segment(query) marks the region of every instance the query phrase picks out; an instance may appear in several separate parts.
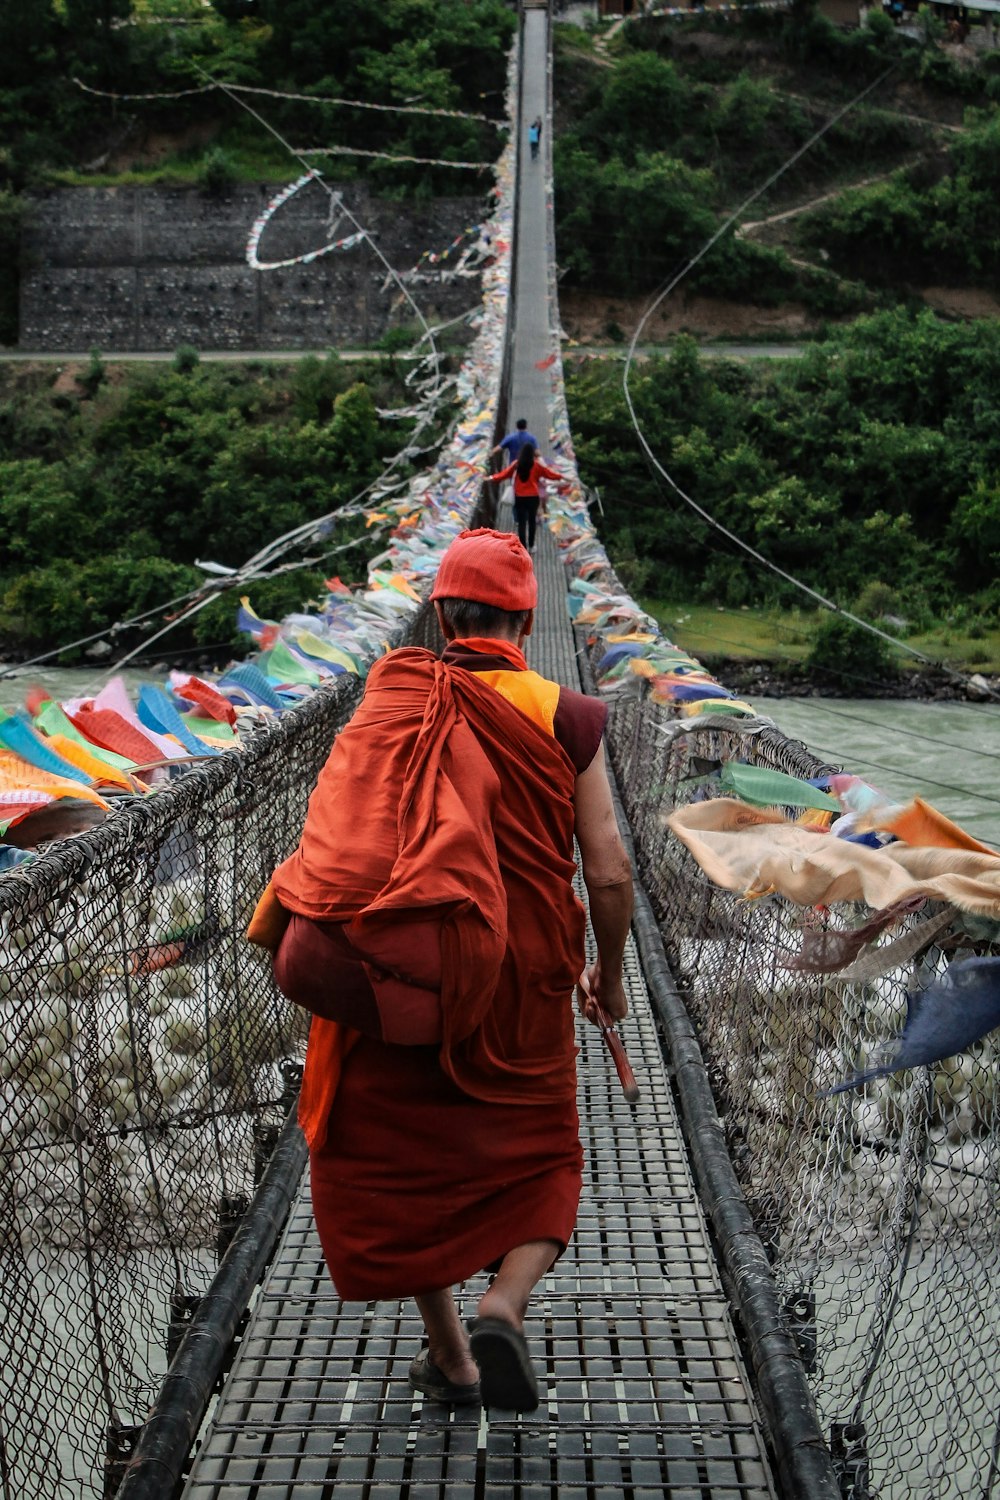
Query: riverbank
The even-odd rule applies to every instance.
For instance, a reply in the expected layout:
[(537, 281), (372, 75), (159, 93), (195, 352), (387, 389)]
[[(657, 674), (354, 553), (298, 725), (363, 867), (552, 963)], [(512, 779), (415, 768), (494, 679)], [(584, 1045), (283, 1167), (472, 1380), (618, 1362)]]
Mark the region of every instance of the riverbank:
[[(823, 674), (802, 665), (763, 660), (753, 661), (727, 659), (705, 654), (700, 659), (723, 685), (751, 701), (762, 696), (773, 699), (820, 698), (849, 699), (857, 697), (856, 691), (824, 678)], [(1000, 675), (966, 674), (930, 667), (925, 669), (897, 673), (883, 680), (865, 678), (867, 695), (877, 699), (906, 701), (972, 703), (1000, 700)]]
[[(837, 672), (825, 671), (811, 658), (821, 625), (831, 617), (826, 610), (779, 609), (750, 606), (737, 608), (701, 603), (676, 603), (646, 596), (640, 601), (670, 639), (697, 658), (719, 681), (742, 697), (800, 698), (817, 697), (956, 702), (985, 702), (1000, 696), (1000, 626), (977, 618), (941, 620), (901, 639), (897, 659), (873, 669), (872, 663), (847, 657), (837, 663)], [(904, 651), (907, 646), (930, 660), (927, 665)], [(888, 621), (880, 628), (891, 631)]]

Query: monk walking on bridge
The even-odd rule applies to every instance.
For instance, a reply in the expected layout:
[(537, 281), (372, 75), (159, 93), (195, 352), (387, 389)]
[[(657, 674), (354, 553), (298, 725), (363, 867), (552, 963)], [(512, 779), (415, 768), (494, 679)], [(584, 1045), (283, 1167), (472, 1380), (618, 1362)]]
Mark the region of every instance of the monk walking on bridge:
[[(462, 533), (442, 559), (432, 596), (446, 645), (442, 658), (415, 647), (392, 652), (372, 668), (362, 704), (338, 738), (316, 786), (298, 851), (276, 871), (272, 890), (291, 918), (275, 959), (281, 988), (314, 1009), (351, 968), (358, 975), (355, 1026), (316, 1015), (312, 1022), (299, 1115), (310, 1144), (313, 1204), (324, 1252), (336, 1289), (345, 1300), (415, 1297), (428, 1339), (409, 1370), (410, 1387), (439, 1402), (531, 1411), (540, 1398), (522, 1326), (532, 1290), (565, 1248), (575, 1225), (582, 1174), (576, 1095), (572, 993), (584, 967), (584, 912), (573, 891), (575, 835), (599, 954), (578, 1001), (582, 1014), (595, 1021), (595, 1000), (615, 1019), (627, 1013), (621, 965), (632, 908), (631, 872), (615, 819), (601, 741), (606, 707), (528, 671), (522, 648), (533, 626), (538, 587), (527, 551), (511, 534), (481, 530)], [(496, 1272), (468, 1330), (459, 1315), (452, 1288), (486, 1268)]]

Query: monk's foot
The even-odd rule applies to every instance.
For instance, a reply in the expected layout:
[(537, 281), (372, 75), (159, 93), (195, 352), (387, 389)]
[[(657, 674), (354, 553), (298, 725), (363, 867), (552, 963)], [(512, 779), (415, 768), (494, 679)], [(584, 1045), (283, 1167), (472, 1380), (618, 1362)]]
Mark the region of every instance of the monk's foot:
[(478, 1318), (495, 1318), (509, 1324), (519, 1332), (523, 1332), (523, 1323), (526, 1307), (512, 1300), (504, 1288), (495, 1282), (485, 1292), (478, 1305), (477, 1314)]
[(498, 1310), (492, 1313), (481, 1313), (471, 1324), (471, 1346), (480, 1371), (480, 1394), (482, 1403), (488, 1410), (499, 1409), (526, 1413), (534, 1411), (539, 1405), (538, 1379), (523, 1332), (506, 1318), (501, 1317)]
[(467, 1344), (462, 1348), (457, 1350), (448, 1346), (438, 1345), (432, 1342), (429, 1346), (429, 1354), (434, 1366), (439, 1370), (456, 1386), (470, 1386), (478, 1382), (479, 1376), (478, 1366)]

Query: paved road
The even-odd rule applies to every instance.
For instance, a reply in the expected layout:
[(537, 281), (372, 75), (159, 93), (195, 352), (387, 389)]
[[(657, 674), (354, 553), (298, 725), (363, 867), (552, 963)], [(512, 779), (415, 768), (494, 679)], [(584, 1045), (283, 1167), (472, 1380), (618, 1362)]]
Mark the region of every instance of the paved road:
[[(331, 350), (322, 349), (267, 350), (223, 350), (199, 351), (200, 361), (234, 363), (257, 361), (276, 363), (294, 362), (309, 357), (323, 357), (334, 351), (344, 361), (367, 361), (383, 357), (391, 357), (402, 360), (425, 357), (426, 349), (414, 354), (407, 351), (397, 352), (390, 356), (378, 349)], [(700, 343), (698, 347), (703, 356), (751, 359), (800, 357), (806, 345), (755, 342), (745, 343)], [(8, 348), (0, 350), (0, 363), (52, 363), (61, 365), (90, 361), (90, 351), (27, 351)], [(593, 357), (625, 359), (628, 346), (618, 345), (596, 346), (564, 343), (562, 350), (564, 359)], [(109, 363), (134, 362), (171, 362), (175, 356), (174, 351), (101, 351), (100, 358)], [(660, 345), (642, 345), (635, 351), (640, 358), (669, 353), (672, 346), (668, 343)]]

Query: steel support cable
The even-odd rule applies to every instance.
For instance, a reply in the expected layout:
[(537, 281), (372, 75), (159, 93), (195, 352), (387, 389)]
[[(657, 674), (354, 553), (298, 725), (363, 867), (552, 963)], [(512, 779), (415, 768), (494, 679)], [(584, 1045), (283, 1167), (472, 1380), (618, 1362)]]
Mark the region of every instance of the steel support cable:
[(139, 614), (56, 648), (0, 670), (0, 681), (10, 677), (30, 667), (49, 661), (65, 652), (88, 644), (94, 641), (137, 625), (154, 616), (162, 614), (164, 610), (183, 604), (200, 595), (207, 585), (217, 589), (221, 586), (214, 583), (210, 585), (202, 584), (182, 595), (176, 597)]
[[(1000, 797), (939, 781), (921, 774), (921, 779), (926, 785), (949, 791), (984, 802), (1000, 805)], [(858, 764), (885, 771), (899, 772), (898, 766), (876, 761), (862, 755), (851, 755), (852, 764)], [(834, 754), (829, 748), (814, 744), (811, 747), (821, 754)]]
[[(250, 563), (245, 564), (230, 577), (213, 582), (211, 592), (196, 598), (189, 608), (173, 618), (160, 630), (143, 641), (100, 673), (96, 680), (103, 681), (138, 656), (147, 652), (150, 646), (181, 625), (185, 623), (216, 598), (236, 587), (242, 587), (253, 581), (271, 577), (282, 572), (297, 571), (312, 564), (313, 559), (305, 559), (296, 564), (287, 564), (280, 568), (265, 571), (261, 569), (250, 570)], [(357, 544), (368, 538), (362, 537), (333, 550), (340, 551)]]
[[(976, 748), (922, 733), (900, 725), (894, 725), (891, 730), (894, 735), (925, 742), (948, 749), (953, 752), (974, 756), (981, 759), (1000, 760), (1000, 753), (981, 750)], [(808, 699), (809, 708), (850, 722), (869, 725), (870, 721), (859, 715), (828, 707), (824, 700)], [(957, 705), (960, 709), (972, 706), (961, 702)]]
[[(762, 566), (810, 597), (820, 605), (926, 664), (938, 667), (961, 682), (968, 678), (945, 663), (935, 660), (847, 610), (783, 569), (725, 526), (686, 492), (660, 462), (641, 428), (632, 398), (629, 378), (640, 336), (649, 319), (662, 302), (694, 268), (752, 204), (807, 152), (845, 115), (898, 69), (898, 63), (888, 68), (838, 111), (730, 214), (699, 250), (667, 283), (645, 310), (632, 336), (623, 373), (623, 393), (636, 436), (649, 463), (683, 501), (717, 532)], [(991, 695), (1000, 702), (1000, 694), (990, 689)]]
[[(248, 575), (244, 573), (247, 563), (227, 577), (207, 579), (186, 593), (78, 639), (64, 643), (48, 651), (0, 670), (0, 681), (16, 676), (29, 668), (49, 661), (65, 652), (132, 628), (176, 606), (193, 601), (204, 603), (248, 582), (271, 578), (283, 572), (296, 571), (312, 565), (315, 559), (303, 559), (300, 563), (289, 564), (267, 571), (256, 571)], [(146, 648), (166, 631), (141, 642), (135, 651), (119, 659), (101, 675), (101, 680)], [(378, 528), (363, 536), (324, 552), (323, 561), (382, 532), (385, 528)], [(362, 492), (323, 520), (347, 513), (347, 518), (365, 513), (351, 509), (367, 491)], [(179, 618), (170, 622), (168, 630), (182, 622)]]

